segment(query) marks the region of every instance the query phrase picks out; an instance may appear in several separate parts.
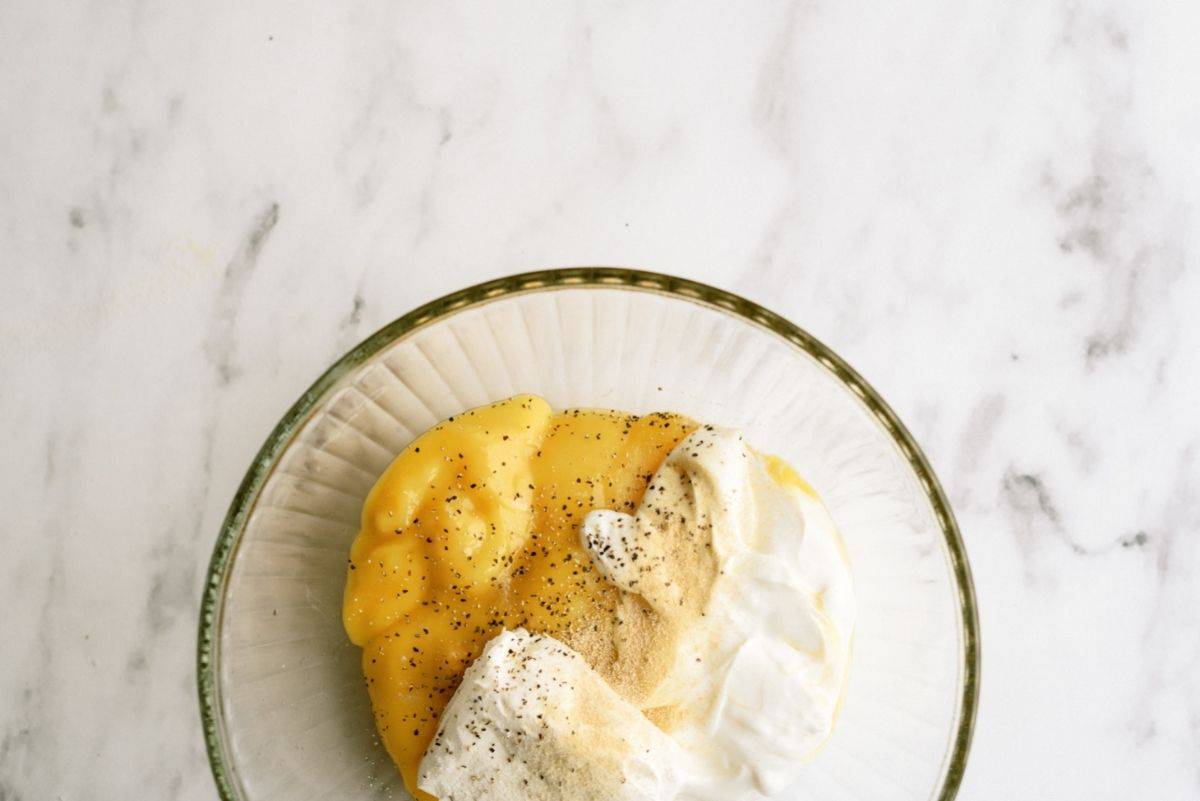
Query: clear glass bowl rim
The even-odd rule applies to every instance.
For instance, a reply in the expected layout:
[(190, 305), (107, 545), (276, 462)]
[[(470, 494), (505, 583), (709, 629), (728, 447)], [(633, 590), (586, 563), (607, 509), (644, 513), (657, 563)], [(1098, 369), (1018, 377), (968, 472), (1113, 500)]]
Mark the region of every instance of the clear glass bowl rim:
[(422, 305), (379, 329), (342, 356), (301, 395), (271, 431), (236, 491), (217, 538), (204, 585), (199, 618), (197, 676), (202, 728), (211, 769), (221, 801), (245, 801), (236, 792), (230, 775), (235, 769), (227, 751), (217, 675), (219, 633), (227, 578), (249, 514), (282, 453), (336, 381), (399, 338), (465, 308), (504, 296), (572, 287), (633, 289), (669, 296), (718, 309), (766, 329), (811, 355), (860, 398), (893, 440), (916, 475), (934, 511), (941, 530), (957, 588), (961, 628), (962, 681), (957, 724), (936, 801), (954, 800), (964, 773), (976, 718), (980, 677), (979, 621), (973, 581), (962, 537), (942, 487), (915, 440), (881, 396), (837, 354), (799, 326), (761, 306), (732, 293), (688, 279), (636, 269), (607, 267), (575, 267), (539, 270), (499, 278), (462, 289)]

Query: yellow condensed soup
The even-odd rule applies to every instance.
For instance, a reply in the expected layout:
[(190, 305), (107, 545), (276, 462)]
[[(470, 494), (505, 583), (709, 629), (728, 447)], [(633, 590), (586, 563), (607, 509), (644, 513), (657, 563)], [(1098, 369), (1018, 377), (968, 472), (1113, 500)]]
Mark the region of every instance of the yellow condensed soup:
[(524, 627), (533, 632), (552, 635), (581, 653), (604, 678), (627, 697), (637, 699), (642, 682), (661, 672), (651, 663), (658, 650), (638, 647), (641, 639), (655, 637), (653, 614), (639, 597), (620, 591), (597, 571), (580, 542), (579, 525), (592, 509), (636, 510), (655, 471), (675, 445), (697, 427), (691, 420), (667, 413), (637, 417), (609, 411), (575, 410), (556, 413), (540, 397), (519, 396), (448, 419), (422, 435), (394, 460), (372, 490), (364, 506), (360, 531), (352, 547), (342, 613), (350, 640), (363, 647), (363, 667), (378, 729), (410, 792), (424, 800), (432, 797), (416, 788), (417, 769), (445, 708), (468, 666), (491, 638), (505, 628)]

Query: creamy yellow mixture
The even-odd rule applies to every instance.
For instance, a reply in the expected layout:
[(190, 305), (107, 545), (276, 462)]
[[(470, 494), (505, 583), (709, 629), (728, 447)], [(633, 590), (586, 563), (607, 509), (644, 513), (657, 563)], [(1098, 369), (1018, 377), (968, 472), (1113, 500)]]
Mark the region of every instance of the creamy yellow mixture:
[[(638, 647), (657, 635), (655, 615), (640, 597), (617, 589), (598, 572), (580, 542), (579, 526), (592, 509), (636, 510), (654, 473), (674, 446), (697, 427), (691, 420), (670, 413), (635, 417), (610, 411), (576, 410), (555, 413), (542, 398), (519, 396), (451, 418), (422, 435), (395, 459), (372, 490), (363, 509), (361, 529), (351, 549), (343, 613), (350, 640), (363, 647), (363, 666), (379, 733), (411, 792), (420, 799), (432, 798), (416, 788), (417, 769), (445, 708), (468, 666), (501, 629), (523, 627), (536, 634), (549, 634), (579, 652), (622, 695), (636, 700), (648, 676), (660, 671), (651, 662), (658, 649)], [(772, 470), (788, 479), (800, 481), (781, 463)]]

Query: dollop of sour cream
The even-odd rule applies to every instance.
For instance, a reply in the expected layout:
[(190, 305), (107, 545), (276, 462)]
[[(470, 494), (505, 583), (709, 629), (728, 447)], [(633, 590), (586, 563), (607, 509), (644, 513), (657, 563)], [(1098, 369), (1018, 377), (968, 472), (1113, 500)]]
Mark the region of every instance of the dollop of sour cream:
[(555, 638), (509, 629), (492, 639), (470, 667), (443, 714), (439, 727), (421, 762), (418, 787), (444, 801), (658, 801), (677, 797), (684, 758), (676, 744), (633, 706), (619, 696), (581, 656)]
[[(853, 588), (842, 544), (831, 517), (810, 487), (781, 461), (755, 453), (737, 431), (705, 425), (681, 442), (660, 466), (638, 510), (632, 515), (600, 509), (586, 516), (580, 535), (596, 563), (617, 586), (640, 595), (662, 615), (678, 617), (682, 635), (672, 664), (644, 706), (671, 711), (665, 716), (672, 739), (695, 758), (683, 791), (684, 797), (729, 799), (776, 794), (792, 782), (805, 761), (821, 747), (833, 729), (850, 659), (855, 616)], [(698, 541), (712, 558), (700, 558), (687, 546)]]

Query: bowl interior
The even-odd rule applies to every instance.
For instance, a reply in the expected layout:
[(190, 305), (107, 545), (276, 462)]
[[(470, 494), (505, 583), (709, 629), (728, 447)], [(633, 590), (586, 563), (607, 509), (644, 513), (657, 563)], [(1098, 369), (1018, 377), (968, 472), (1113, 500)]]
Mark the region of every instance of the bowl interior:
[(363, 345), (306, 396), (277, 432), (235, 503), (223, 555), (219, 544), (201, 639), (202, 700), (217, 783), (226, 797), (240, 799), (409, 798), (375, 735), (356, 648), (348, 642), (339, 621), (345, 566), (363, 500), (378, 475), (411, 439), (446, 416), (521, 392), (543, 394), (555, 407), (590, 406), (641, 412), (669, 410), (744, 430), (755, 447), (787, 458), (818, 490), (841, 529), (849, 552), (859, 605), (854, 657), (841, 718), (829, 743), (784, 798), (861, 799), (927, 799), (952, 797), (961, 771), (973, 714), (975, 635), (969, 576), (944, 499), (912, 443), (869, 389), (822, 347), (742, 301), (733, 310), (716, 305), (732, 295), (693, 297), (637, 286), (586, 286), (547, 282), (534, 290), (480, 293), (473, 303), (443, 303), (425, 322), (411, 317), (404, 333), (385, 331)]

